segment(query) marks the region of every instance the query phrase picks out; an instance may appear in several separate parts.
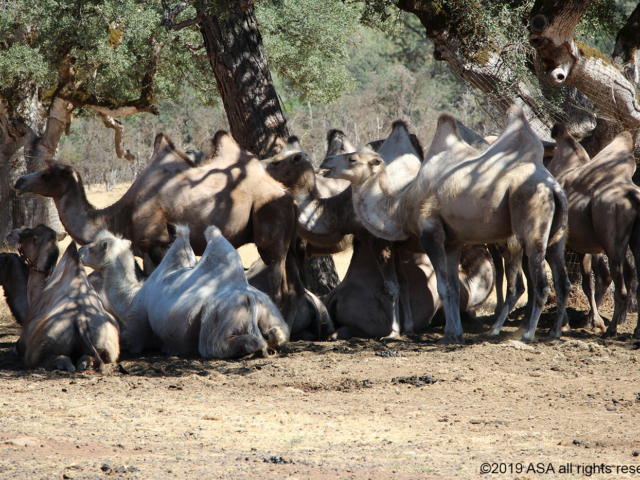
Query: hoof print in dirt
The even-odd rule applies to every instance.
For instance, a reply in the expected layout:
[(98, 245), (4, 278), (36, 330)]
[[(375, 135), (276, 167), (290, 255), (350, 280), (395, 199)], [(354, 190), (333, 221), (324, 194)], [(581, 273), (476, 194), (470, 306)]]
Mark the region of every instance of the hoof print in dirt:
[(418, 387), (422, 387), (428, 385), (430, 385), (442, 380), (434, 377), (430, 375), (426, 375), (422, 376), (398, 377), (391, 378), (392, 383), (397, 384), (407, 384), (412, 385)]
[(403, 353), (401, 353), (397, 351), (385, 350), (387, 351), (379, 351), (375, 352), (376, 356), (388, 358), (393, 357), (406, 357), (407, 355)]
[(583, 446), (586, 448), (590, 448), (590, 443), (575, 439), (574, 439), (572, 443), (577, 446)]

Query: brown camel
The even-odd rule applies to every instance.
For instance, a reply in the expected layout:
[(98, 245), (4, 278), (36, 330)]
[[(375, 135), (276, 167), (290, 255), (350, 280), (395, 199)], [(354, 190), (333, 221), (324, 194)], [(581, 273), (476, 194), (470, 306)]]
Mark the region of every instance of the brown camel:
[[(35, 265), (42, 265), (41, 260), (53, 261), (54, 268), (41, 273), (34, 270), (30, 273), (28, 289), (30, 293), (34, 293), (33, 279), (45, 278), (45, 284), (40, 292), (30, 298), (29, 309), (17, 346), (17, 351), (24, 356), (26, 365), (30, 368), (39, 366), (76, 371), (94, 367), (101, 372), (104, 362), (110, 363), (117, 360), (119, 353), (119, 331), (116, 320), (105, 311), (98, 296), (89, 283), (79, 259), (75, 242), (71, 242), (61, 261), (55, 266), (59, 250), (56, 232), (42, 224), (33, 229), (25, 229), (20, 232), (20, 244), (27, 259)], [(40, 288), (40, 281), (34, 286)]]
[[(388, 298), (379, 294), (383, 279), (375, 264), (372, 251), (366, 243), (355, 241), (354, 252), (346, 275), (340, 285), (323, 299), (326, 304), (336, 328), (333, 339), (348, 339), (353, 337), (374, 338), (384, 336), (389, 330), (392, 305)], [(436, 280), (431, 262), (425, 254), (414, 254), (404, 251), (401, 256), (404, 272), (407, 278), (410, 303), (415, 330), (420, 331), (429, 327), (436, 312), (442, 305), (437, 289)], [(487, 299), (493, 288), (493, 270), (484, 246), (473, 246), (465, 249), (462, 255), (459, 276), (461, 284), (461, 297), (460, 310), (473, 316), (477, 308)]]
[[(633, 155), (633, 140), (628, 132), (621, 133), (604, 149), (590, 160), (585, 150), (569, 133), (565, 125), (556, 123), (551, 133), (557, 144), (557, 151), (548, 168), (562, 186), (567, 196), (569, 212), (568, 246), (582, 255), (606, 253), (609, 259), (610, 271), (615, 287), (615, 306), (612, 320), (604, 336), (614, 336), (617, 332), (617, 325), (625, 320), (629, 298), (628, 291), (635, 276), (633, 267), (626, 257), (627, 245), (631, 250), (638, 268), (640, 264), (640, 222), (638, 218), (640, 203), (640, 189), (631, 180), (636, 167)], [(598, 312), (589, 260), (583, 262), (583, 287), (590, 303), (589, 321), (593, 326), (594, 331), (604, 331), (605, 326)], [(634, 337), (640, 337), (640, 322), (634, 333)]]
[[(298, 234), (307, 244), (307, 254), (330, 254), (342, 251), (351, 246), (353, 236), (365, 242), (369, 243), (384, 279), (383, 291), (396, 307), (391, 311), (392, 328), (388, 335), (389, 339), (400, 335), (399, 304), (405, 304), (403, 320), (403, 333), (409, 334), (413, 331), (410, 308), (406, 307), (409, 300), (401, 267), (396, 268), (396, 256), (391, 243), (374, 237), (363, 226), (358, 220), (353, 210), (352, 191), (350, 187), (339, 194), (328, 198), (322, 198), (318, 188), (318, 177), (313, 166), (299, 145), (297, 138), (293, 137), (281, 153), (270, 159), (263, 161), (269, 174), (287, 187), (296, 200), (300, 210), (298, 221)], [(380, 148), (385, 156), (385, 160), (390, 163), (389, 171), (398, 173), (396, 180), (398, 187), (407, 182), (401, 177), (408, 172), (418, 172), (420, 155), (410, 141), (406, 123), (398, 121), (393, 124), (393, 132)], [(340, 130), (333, 130), (328, 133), (329, 154), (333, 155), (353, 151), (353, 147)]]
[(212, 152), (197, 166), (190, 157), (175, 147), (165, 134), (156, 135), (151, 161), (120, 200), (111, 206), (97, 211), (87, 200), (80, 175), (70, 166), (56, 164), (45, 170), (20, 177), (14, 188), (21, 193), (34, 193), (54, 199), (63, 225), (75, 241), (81, 244), (90, 244), (101, 230), (108, 230), (132, 241), (134, 254), (143, 257), (147, 252), (155, 266), (159, 264), (171, 243), (170, 224), (188, 224), (191, 231), (191, 243), (196, 254), (201, 256), (206, 246), (204, 231), (207, 225), (217, 225), (235, 248), (250, 242), (255, 243), (262, 258), (269, 267), (269, 278), (276, 304), (283, 309), (288, 322), (292, 322), (303, 291), (294, 259), (287, 260), (289, 251), (296, 241), (296, 210), (293, 198), (265, 172), (257, 158), (241, 149), (225, 131), (218, 131), (212, 139)]
[[(326, 158), (320, 168), (327, 169), (329, 177), (349, 179), (352, 183), (354, 207), (359, 219), (371, 233), (391, 241), (403, 241), (414, 235), (419, 236), (421, 246), (432, 262), (436, 273), (439, 294), (445, 307), (446, 327), (441, 343), (463, 343), (459, 311), (459, 291), (458, 266), (463, 245), (493, 243), (515, 236), (529, 258), (530, 273), (533, 279), (535, 300), (530, 322), (522, 338), (525, 342), (533, 340), (539, 316), (550, 290), (543, 263), (546, 254), (553, 272), (558, 302), (558, 319), (550, 334), (554, 338), (560, 335), (570, 284), (566, 275), (563, 256), (566, 225), (566, 200), (560, 187), (542, 165), (543, 147), (519, 108), (511, 107), (508, 112), (504, 130), (496, 142), (484, 152), (474, 157), (468, 155), (471, 148), (461, 139), (455, 119), (448, 115), (441, 115), (432, 145), (416, 178), (397, 194), (391, 192), (384, 162), (376, 153), (365, 147), (352, 155), (340, 155)], [(442, 152), (434, 156), (430, 152), (438, 149)]]
[(27, 285), (29, 274), (29, 269), (24, 260), (14, 253), (5, 252), (0, 254), (0, 284), (3, 288), (5, 298), (8, 306), (17, 323), (22, 326), (28, 314), (29, 305), (27, 293)]

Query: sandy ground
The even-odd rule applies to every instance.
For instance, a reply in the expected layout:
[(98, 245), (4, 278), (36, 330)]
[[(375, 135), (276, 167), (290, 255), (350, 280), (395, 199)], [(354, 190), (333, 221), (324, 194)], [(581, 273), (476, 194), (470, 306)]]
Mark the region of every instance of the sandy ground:
[[(466, 346), (438, 346), (443, 328), (432, 328), (424, 334), (387, 344), (373, 340), (291, 343), (273, 357), (225, 361), (161, 356), (153, 351), (139, 358), (124, 353), (118, 365), (108, 365), (102, 375), (27, 370), (11, 350), (20, 332), (4, 304), (0, 302), (0, 479), (178, 478), (342, 478), (346, 479), (501, 478), (535, 479), (560, 478), (626, 478), (630, 468), (640, 470), (640, 369), (637, 343), (630, 335), (638, 316), (632, 313), (617, 339), (608, 341), (579, 328), (555, 342), (542, 341), (556, 310), (549, 305), (540, 323), (539, 341), (526, 346), (513, 339), (523, 310), (513, 312), (499, 341), (485, 336), (493, 317), (479, 316), (481, 325), (465, 326)], [(585, 311), (569, 310), (574, 326), (582, 319)], [(610, 319), (612, 311), (605, 309), (602, 315)]]

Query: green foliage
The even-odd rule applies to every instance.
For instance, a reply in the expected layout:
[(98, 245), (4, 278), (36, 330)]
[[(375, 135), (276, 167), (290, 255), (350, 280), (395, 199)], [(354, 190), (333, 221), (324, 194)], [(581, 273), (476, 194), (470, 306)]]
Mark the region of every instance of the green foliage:
[(347, 3), (340, 0), (278, 0), (256, 5), (256, 15), (271, 69), (288, 82), (289, 86), (305, 101), (313, 103), (327, 103), (336, 99), (344, 92), (350, 90), (353, 84), (346, 68), (348, 60), (347, 46), (353, 39), (359, 27), (359, 21), (362, 8), (360, 4)]
[(159, 43), (167, 42), (161, 54), (154, 84), (156, 97), (161, 98), (177, 94), (188, 75), (198, 82), (205, 83), (202, 71), (191, 54), (183, 47), (183, 41), (198, 42), (200, 36), (196, 31), (167, 32), (158, 25), (162, 10), (161, 2), (154, 0), (42, 0), (38, 2), (27, 0), (9, 0), (9, 7), (0, 14), (1, 55), (0, 66), (0, 89), (9, 90), (18, 83), (27, 81), (34, 82), (45, 92), (50, 91), (58, 85), (67, 66), (72, 66), (75, 74), (74, 84), (79, 85), (82, 93), (101, 101), (115, 103), (138, 99), (154, 47), (152, 39)]

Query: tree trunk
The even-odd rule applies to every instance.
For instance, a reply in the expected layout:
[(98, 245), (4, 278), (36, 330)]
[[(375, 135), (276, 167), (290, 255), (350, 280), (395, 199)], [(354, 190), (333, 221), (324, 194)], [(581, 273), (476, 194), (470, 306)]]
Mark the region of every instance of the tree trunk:
[(268, 156), (277, 139), (287, 139), (289, 132), (286, 120), (282, 112), (279, 100), (273, 84), (256, 19), (253, 7), (243, 12), (230, 12), (225, 19), (211, 15), (202, 15), (200, 25), (208, 57), (214, 73), (230, 126), (231, 134), (241, 147), (261, 157)]

